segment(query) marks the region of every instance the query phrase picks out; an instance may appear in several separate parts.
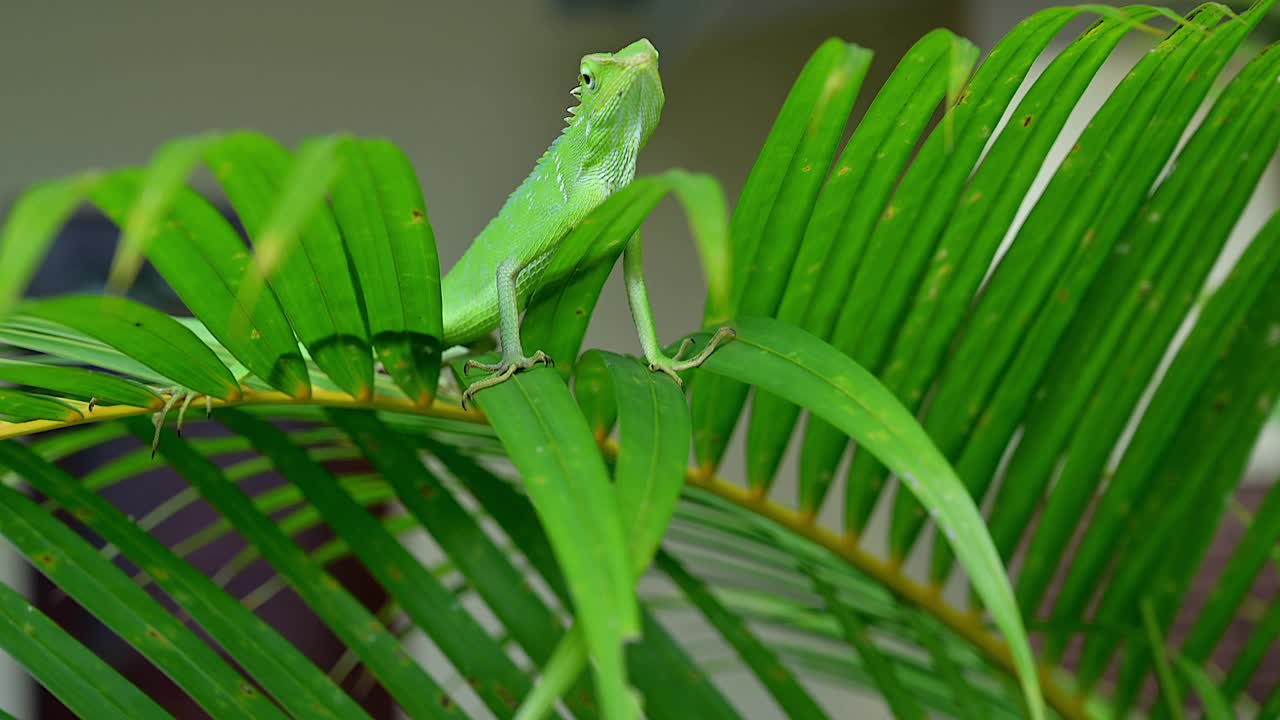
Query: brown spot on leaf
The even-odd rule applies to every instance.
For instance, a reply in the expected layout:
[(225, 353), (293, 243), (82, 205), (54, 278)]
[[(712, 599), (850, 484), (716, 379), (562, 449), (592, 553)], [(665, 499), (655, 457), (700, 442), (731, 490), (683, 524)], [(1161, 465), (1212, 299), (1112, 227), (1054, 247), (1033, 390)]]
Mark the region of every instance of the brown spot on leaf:
[(439, 701), (440, 707), (447, 709), (453, 709), (454, 703), (451, 697), (447, 695), (442, 695)]
[(498, 686), (495, 690), (502, 702), (508, 707), (514, 709), (517, 707), (517, 703), (516, 699), (506, 687)]
[(418, 224), (422, 224), (425, 220), (425, 214), (423, 210), (416, 208), (410, 209), (411, 220), (411, 224), (417, 225)]
[(1023, 127), (1029, 127), (1033, 120), (1033, 116), (1028, 115), (1023, 119), (1022, 124)]

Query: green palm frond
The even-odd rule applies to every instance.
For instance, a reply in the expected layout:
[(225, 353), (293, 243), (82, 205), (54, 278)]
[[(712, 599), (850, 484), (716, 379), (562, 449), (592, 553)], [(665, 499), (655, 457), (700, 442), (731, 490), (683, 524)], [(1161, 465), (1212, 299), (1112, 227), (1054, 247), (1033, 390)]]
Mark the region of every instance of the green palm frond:
[[(870, 689), (895, 717), (1013, 718), (1130, 715), (1181, 717), (1193, 697), (1208, 717), (1276, 713), (1280, 692), (1248, 690), (1280, 633), (1280, 599), (1251, 596), (1280, 543), (1280, 489), (1271, 488), (1254, 512), (1227, 514), (1254, 443), (1280, 397), (1280, 210), (1255, 232), (1220, 284), (1208, 282), (1280, 142), (1280, 51), (1247, 43), (1273, 2), (1237, 14), (1211, 2), (1178, 19), (1111, 91), (1077, 138), (1064, 131), (1117, 47), (1172, 17), (1158, 8), (1057, 7), (1027, 18), (987, 53), (942, 29), (913, 46), (854, 123), (872, 54), (835, 38), (818, 48), (798, 76), (735, 204), (712, 177), (676, 169), (634, 181), (567, 237), (581, 261), (535, 294), (522, 325), (523, 340), (560, 361), (477, 394), (478, 411), (458, 404), (468, 379), (443, 359), (439, 263), (427, 207), (410, 162), (391, 141), (338, 135), (309, 139), (293, 151), (255, 132), (206, 133), (162, 145), (146, 166), (85, 173), (32, 186), (6, 213), (0, 247), (0, 534), (38, 570), (214, 717), (368, 717), (356, 688), (377, 685), (413, 718), (628, 718), (841, 717), (830, 689)], [(731, 322), (739, 335), (687, 378), (693, 398), (627, 356), (582, 347), (588, 320), (621, 248), (667, 195), (682, 205), (708, 281), (704, 328)], [(0, 646), (75, 714), (165, 718), (171, 713), (11, 588), (0, 586)], [(62, 224), (87, 202), (122, 229), (106, 296), (22, 297)], [(261, 605), (289, 590), (346, 649), (336, 666), (321, 667), (256, 614)], [(107, 500), (108, 492), (163, 467), (190, 485), (133, 518)], [(1191, 588), (1224, 521), (1245, 526), (1205, 603), (1192, 602)], [(126, 296), (144, 261), (163, 277), (190, 315), (176, 318)], [(355, 558), (386, 597), (368, 608), (332, 572)], [(250, 241), (187, 180), (203, 165), (218, 183)], [(153, 531), (200, 503), (217, 511), (167, 547)], [(719, 471), (736, 432), (745, 438), (745, 476), (739, 484)], [(191, 564), (195, 555), (232, 537), (241, 544), (209, 574)], [(1229, 627), (1249, 616), (1254, 632), (1235, 656), (1219, 650)], [(748, 678), (773, 704), (768, 710), (740, 698), (726, 678)], [(1045, 59), (1047, 48), (1079, 17), (1097, 21)], [(968, 606), (950, 585), (956, 559), (973, 594)], [(88, 449), (100, 462), (74, 477), (67, 460)], [(798, 496), (782, 498), (776, 481), (794, 470)], [(429, 660), (408, 653), (413, 635), (429, 640)], [(409, 539), (426, 534), (433, 549), (421, 556)], [(817, 520), (830, 507), (842, 517), (836, 528)], [(248, 568), (270, 566), (247, 590)]]

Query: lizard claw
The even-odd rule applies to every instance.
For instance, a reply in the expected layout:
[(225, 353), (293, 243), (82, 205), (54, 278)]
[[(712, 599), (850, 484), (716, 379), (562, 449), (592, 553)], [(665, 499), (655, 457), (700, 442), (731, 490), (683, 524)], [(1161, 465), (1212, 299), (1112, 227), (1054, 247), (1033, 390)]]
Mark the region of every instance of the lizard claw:
[(473, 368), (493, 373), (500, 372), (503, 367), (503, 363), (492, 363), (494, 364), (481, 363), (475, 360), (467, 360), (463, 367), (464, 376), (469, 376), (470, 372)]
[(187, 395), (180, 406), (177, 422), (176, 431), (179, 436), (181, 436), (187, 410), (195, 399), (196, 395), (193, 393)]
[(151, 447), (151, 457), (154, 461), (157, 452), (162, 430), (168, 414), (177, 402), (189, 394), (186, 391), (176, 387), (169, 391), (169, 396), (160, 410), (153, 417), (153, 423), (155, 430)]
[(461, 400), (462, 407), (466, 409), (477, 392), (483, 389), (501, 384), (512, 377), (516, 372), (529, 369), (540, 364), (550, 368), (554, 366), (553, 360), (539, 349), (530, 357), (523, 358), (513, 361), (504, 360), (495, 364), (486, 364), (473, 361), (468, 361), (464, 366), (464, 375), (473, 367), (492, 372), (493, 374), (474, 383), (463, 392)]
[(683, 340), (676, 353), (672, 358), (673, 361), (678, 362), (682, 360), (685, 353), (693, 344), (692, 338), (685, 337)]

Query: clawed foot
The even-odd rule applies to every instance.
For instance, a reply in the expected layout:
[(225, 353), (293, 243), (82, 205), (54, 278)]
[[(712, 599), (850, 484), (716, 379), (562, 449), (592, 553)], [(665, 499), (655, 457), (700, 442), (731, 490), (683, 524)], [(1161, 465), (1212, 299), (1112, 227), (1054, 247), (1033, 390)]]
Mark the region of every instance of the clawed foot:
[(683, 381), (677, 373), (701, 366), (717, 347), (733, 339), (737, 333), (729, 327), (722, 327), (717, 330), (708, 343), (698, 354), (687, 360), (682, 359), (685, 353), (693, 343), (692, 339), (686, 338), (674, 356), (670, 358), (660, 356), (648, 362), (648, 366), (651, 371), (664, 373), (673, 379), (679, 387), (683, 388)]
[[(161, 432), (168, 414), (172, 408), (180, 403), (176, 431), (181, 436), (187, 410), (192, 403), (201, 394), (192, 392), (179, 388), (174, 388), (168, 391), (169, 396), (164, 405), (153, 417), (153, 424), (155, 429), (151, 451), (151, 456), (153, 460), (157, 451)], [(205, 396), (206, 418), (212, 415), (212, 397)]]
[(470, 360), (465, 363), (463, 369), (464, 374), (468, 376), (473, 368), (493, 373), (489, 376), (474, 383), (463, 392), (461, 402), (462, 406), (465, 410), (476, 393), (480, 390), (500, 384), (511, 378), (516, 372), (529, 369), (539, 364), (549, 367), (555, 366), (553, 360), (540, 350), (535, 352), (532, 356), (513, 361), (504, 360), (498, 363), (488, 364)]

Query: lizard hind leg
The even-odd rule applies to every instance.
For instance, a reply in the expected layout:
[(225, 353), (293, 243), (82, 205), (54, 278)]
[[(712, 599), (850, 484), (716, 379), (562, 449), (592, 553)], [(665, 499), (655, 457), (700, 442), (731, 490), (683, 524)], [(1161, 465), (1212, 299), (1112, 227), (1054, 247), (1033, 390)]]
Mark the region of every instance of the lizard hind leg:
[(499, 316), (499, 326), (502, 349), (502, 359), (500, 363), (488, 364), (470, 360), (464, 364), (464, 374), (468, 374), (472, 368), (492, 372), (490, 376), (473, 383), (462, 395), (462, 406), (466, 407), (478, 391), (503, 383), (512, 377), (516, 372), (529, 369), (539, 364), (547, 366), (553, 366), (552, 359), (540, 350), (526, 357), (521, 346), (519, 332), (519, 310), (516, 297), (516, 280), (524, 265), (512, 260), (507, 260), (499, 264), (496, 274)]
[(683, 382), (677, 373), (701, 366), (717, 347), (736, 336), (735, 331), (727, 327), (719, 328), (704, 348), (695, 356), (686, 360), (682, 358), (692, 344), (692, 340), (686, 339), (672, 358), (664, 354), (658, 340), (643, 273), (641, 236), (638, 231), (629, 240), (624, 252), (624, 277), (630, 309), (638, 332), (644, 356), (651, 371), (663, 373), (670, 377), (682, 388)]

